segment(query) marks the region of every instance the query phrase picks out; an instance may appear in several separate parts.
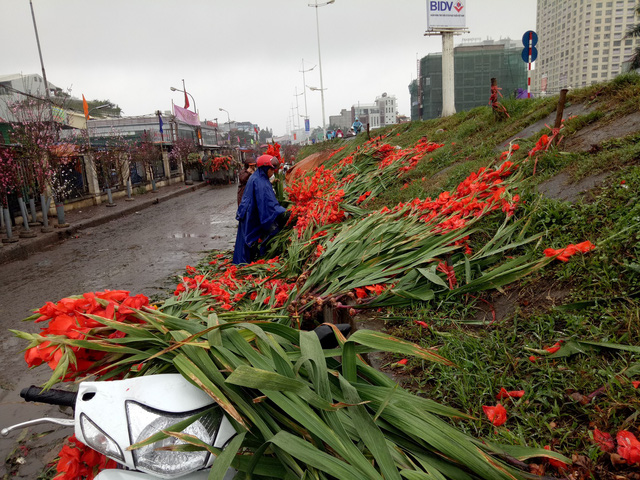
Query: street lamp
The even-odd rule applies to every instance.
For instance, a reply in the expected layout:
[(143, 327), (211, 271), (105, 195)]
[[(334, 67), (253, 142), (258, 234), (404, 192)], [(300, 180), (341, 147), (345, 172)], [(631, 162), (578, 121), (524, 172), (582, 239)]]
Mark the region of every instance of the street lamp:
[[(176, 91), (182, 92), (191, 97), (192, 103), (193, 101), (194, 112), (197, 116), (197, 110), (196, 103), (194, 98), (191, 94), (187, 92), (185, 87), (184, 86), (184, 80), (182, 80), (183, 84), (183, 89), (179, 89), (174, 87), (170, 87), (170, 90), (175, 92)], [(201, 145), (201, 141), (200, 126), (198, 125), (194, 125), (194, 127), (196, 135), (196, 141), (198, 145)]]
[(112, 105), (113, 104), (109, 103), (107, 104), (106, 104), (94, 107), (89, 110), (88, 111), (87, 116), (91, 117), (90, 116), (90, 113), (95, 110), (112, 107)]
[(315, 4), (308, 4), (309, 7), (315, 7), (317, 32), (318, 52), (319, 65), (320, 79), (321, 103), (322, 103), (322, 115), (323, 141), (325, 140), (326, 134), (325, 112), (324, 97), (323, 77), (322, 72), (321, 54), (320, 45), (319, 21), (318, 16), (318, 7), (326, 6), (335, 2), (335, 0), (329, 0), (323, 3), (319, 4), (317, 0), (315, 0)]
[(185, 93), (190, 97), (193, 103), (194, 108), (194, 112), (198, 113), (197, 112), (196, 104), (195, 100), (192, 95), (184, 90), (179, 89), (174, 87), (170, 87), (170, 90), (173, 91), (177, 91)]
[[(302, 59), (302, 70), (300, 71), (303, 75), (303, 87), (306, 87), (306, 84), (305, 73), (313, 70), (316, 66), (316, 65), (307, 70), (304, 69), (304, 59)], [(305, 133), (306, 131), (306, 124), (308, 121), (308, 112), (307, 105), (306, 88), (303, 88), (304, 95), (305, 111)]]
[(223, 111), (226, 112), (228, 119), (228, 137), (230, 143), (230, 116), (228, 111), (222, 108), (219, 108), (219, 111)]

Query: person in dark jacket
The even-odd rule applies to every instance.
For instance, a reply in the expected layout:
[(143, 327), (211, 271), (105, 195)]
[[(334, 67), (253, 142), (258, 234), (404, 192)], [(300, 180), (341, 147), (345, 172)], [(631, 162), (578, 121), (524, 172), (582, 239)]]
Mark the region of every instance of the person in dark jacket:
[(250, 263), (258, 257), (261, 247), (285, 225), (289, 218), (289, 212), (279, 204), (269, 179), (279, 167), (277, 159), (270, 155), (263, 155), (258, 158), (256, 163), (257, 169), (249, 178), (240, 204), (237, 211), (236, 218), (239, 222), (237, 235), (233, 258), (233, 263), (237, 265)]
[(245, 164), (245, 169), (239, 173), (238, 178), (238, 187), (237, 200), (238, 206), (240, 205), (247, 183), (251, 175), (255, 172), (256, 168), (256, 160), (247, 160)]

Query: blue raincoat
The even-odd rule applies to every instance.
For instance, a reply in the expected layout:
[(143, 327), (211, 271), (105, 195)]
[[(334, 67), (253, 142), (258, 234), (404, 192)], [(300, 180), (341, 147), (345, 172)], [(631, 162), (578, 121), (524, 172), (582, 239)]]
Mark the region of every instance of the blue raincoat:
[(233, 260), (234, 265), (252, 263), (252, 251), (258, 251), (258, 240), (261, 239), (263, 244), (269, 238), (276, 234), (279, 230), (276, 225), (275, 221), (278, 216), (286, 211), (278, 202), (268, 176), (269, 167), (265, 166), (257, 169), (248, 180), (242, 199), (237, 211), (236, 218), (239, 222)]

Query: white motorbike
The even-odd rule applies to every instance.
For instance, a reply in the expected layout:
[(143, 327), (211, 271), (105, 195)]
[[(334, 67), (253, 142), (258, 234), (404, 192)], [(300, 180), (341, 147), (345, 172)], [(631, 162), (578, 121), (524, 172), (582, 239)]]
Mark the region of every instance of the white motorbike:
[[(150, 480), (154, 479), (207, 480), (215, 458), (209, 451), (183, 451), (169, 450), (165, 447), (178, 446), (185, 443), (174, 437), (169, 437), (146, 446), (129, 451), (130, 446), (140, 442), (182, 421), (204, 413), (181, 432), (222, 450), (237, 433), (221, 408), (202, 390), (192, 384), (179, 374), (158, 374), (122, 380), (91, 382), (81, 382), (77, 392), (52, 389), (44, 391), (38, 387), (32, 386), (21, 391), (20, 396), (29, 401), (72, 407), (74, 411), (74, 419), (40, 418), (14, 425), (0, 430), (0, 434), (7, 436), (11, 431), (37, 424), (48, 423), (74, 427), (76, 437), (80, 442), (115, 461), (123, 468), (105, 469), (96, 476), (94, 480)], [(332, 348), (338, 344), (332, 329), (325, 324), (314, 329), (323, 348)], [(337, 328), (346, 336), (351, 329), (350, 324), (337, 324)], [(229, 467), (222, 480), (232, 480), (237, 471)]]
[[(41, 423), (51, 423), (74, 427), (75, 435), (79, 441), (119, 463), (124, 469), (104, 469), (95, 480), (137, 480), (157, 478), (165, 479), (204, 480), (208, 478), (209, 470), (215, 458), (207, 451), (172, 451), (161, 448), (184, 443), (173, 436), (138, 449), (128, 450), (129, 446), (142, 441), (166, 428), (206, 410), (207, 412), (183, 431), (217, 448), (223, 448), (237, 433), (219, 406), (215, 407), (212, 398), (178, 374), (161, 374), (114, 381), (80, 382), (78, 392), (55, 390), (42, 391), (39, 387), (29, 387), (20, 393), (24, 400), (73, 407), (75, 411), (73, 419), (42, 418), (25, 422), (2, 429), (2, 435), (6, 436), (13, 430)], [(235, 470), (229, 468), (223, 480), (231, 480), (235, 475)]]

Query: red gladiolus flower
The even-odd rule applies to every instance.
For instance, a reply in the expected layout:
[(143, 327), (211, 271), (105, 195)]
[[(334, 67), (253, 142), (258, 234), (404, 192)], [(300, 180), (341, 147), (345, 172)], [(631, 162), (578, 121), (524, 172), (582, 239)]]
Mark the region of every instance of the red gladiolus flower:
[(525, 394), (524, 390), (512, 391), (508, 391), (503, 387), (501, 387), (500, 391), (496, 396), (496, 400), (501, 400), (505, 398), (520, 398), (524, 396)]
[(429, 328), (429, 326), (426, 322), (422, 321), (415, 321), (416, 324), (424, 328)]
[(382, 284), (377, 284), (373, 285), (365, 286), (365, 289), (369, 291), (370, 292), (377, 294), (375, 295), (380, 295), (386, 290), (386, 286)]
[(544, 350), (545, 350), (551, 354), (552, 354), (558, 351), (561, 347), (561, 341), (557, 342), (553, 345), (554, 346), (544, 348)]
[(399, 365), (403, 366), (407, 364), (408, 363), (408, 359), (404, 358), (406, 359), (401, 359), (401, 360), (397, 362), (395, 362)]
[(359, 288), (355, 288), (357, 298), (366, 298), (368, 295), (367, 290), (364, 288), (363, 288), (357, 287)]
[[(117, 290), (104, 292), (86, 293), (80, 297), (65, 298), (56, 303), (48, 302), (37, 311), (41, 315), (36, 322), (49, 322), (41, 331), (42, 337), (59, 336), (82, 340), (90, 335), (95, 338), (121, 338), (125, 335), (107, 327), (95, 332), (95, 327), (106, 327), (101, 322), (87, 315), (100, 317), (124, 323), (142, 323), (142, 321), (132, 315), (135, 310), (149, 305), (149, 299), (143, 295), (130, 296), (128, 291)], [(102, 366), (99, 362), (108, 354), (104, 352), (94, 351), (73, 347), (72, 351), (75, 356), (75, 362), (69, 362), (66, 376), (64, 380), (68, 381), (87, 374), (95, 374)], [(25, 352), (25, 360), (30, 367), (46, 363), (54, 370), (69, 348), (47, 340)], [(103, 306), (104, 300), (109, 302), (107, 306)]]
[(602, 450), (606, 452), (612, 452), (615, 447), (614, 441), (612, 437), (609, 433), (603, 432), (595, 428), (593, 432), (593, 437), (594, 441), (600, 448)]
[(625, 430), (623, 430), (617, 433), (617, 442), (618, 444), (617, 453), (630, 464), (640, 463), (640, 443), (636, 437), (631, 433)]
[(544, 255), (548, 257), (555, 257), (559, 260), (567, 263), (570, 257), (578, 253), (586, 253), (591, 250), (595, 249), (595, 245), (589, 241), (585, 241), (575, 245), (571, 244), (564, 248), (560, 249), (555, 249), (549, 248), (544, 250)]
[(537, 363), (536, 362), (538, 359), (538, 357), (532, 355), (532, 356), (529, 357), (529, 361), (533, 363)]
[(437, 266), (436, 270), (446, 274), (449, 284), (449, 288), (452, 289), (457, 285), (457, 281), (453, 267), (446, 264), (446, 262), (439, 262), (438, 266)]
[(634, 388), (637, 389), (640, 385), (640, 381), (633, 381), (631, 382)]
[[(563, 462), (553, 458), (548, 458), (549, 464), (553, 466), (559, 470), (565, 470), (568, 468), (567, 464)], [(551, 451), (551, 447), (547, 445), (543, 447), (546, 450)]]
[(497, 406), (482, 406), (483, 411), (491, 423), (495, 426), (499, 426), (503, 425), (506, 421), (506, 416), (507, 412), (504, 406), (500, 404), (495, 405)]
[(111, 469), (116, 468), (116, 462), (112, 460), (79, 442), (75, 436), (71, 436), (61, 450), (59, 454), (60, 458), (56, 466), (58, 474), (55, 480), (76, 480), (81, 478), (89, 480), (93, 479), (96, 473), (106, 469)]

